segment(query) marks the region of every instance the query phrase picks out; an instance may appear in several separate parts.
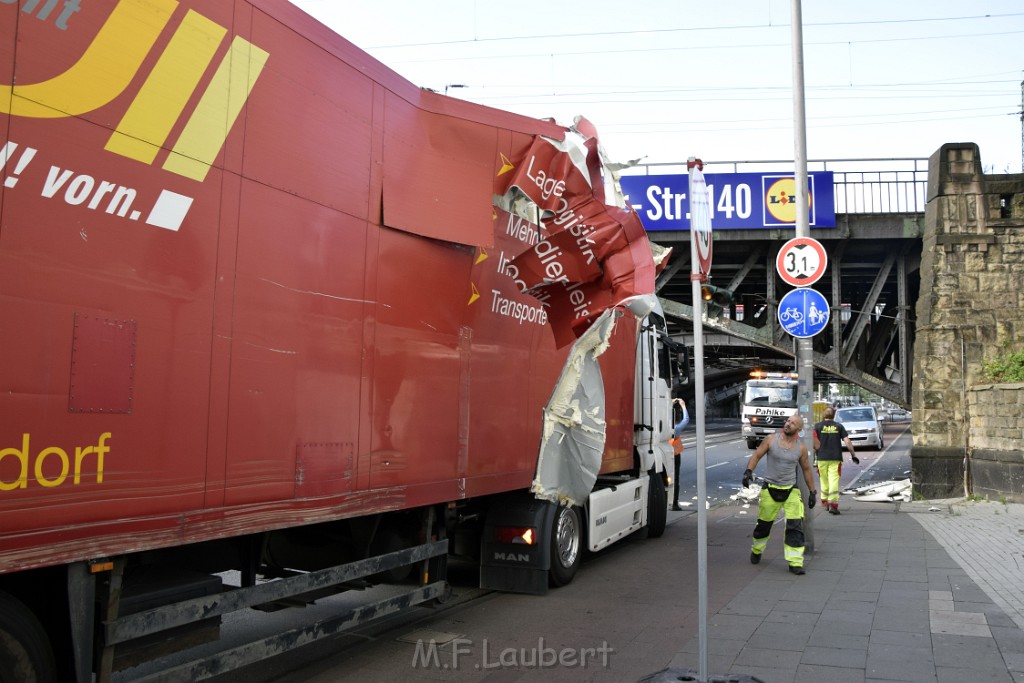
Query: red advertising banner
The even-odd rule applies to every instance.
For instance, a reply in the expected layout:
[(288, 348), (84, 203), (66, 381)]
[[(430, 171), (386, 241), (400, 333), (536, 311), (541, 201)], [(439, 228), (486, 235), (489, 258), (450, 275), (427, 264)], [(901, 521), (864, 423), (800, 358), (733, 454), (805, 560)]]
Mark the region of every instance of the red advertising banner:
[(547, 237), (513, 258), (519, 286), (539, 300), (545, 306), (559, 347), (572, 342), (607, 308), (629, 297), (654, 292), (655, 266), (650, 244), (639, 218), (631, 208), (611, 206), (603, 202), (604, 191), (596, 138), (586, 139), (584, 148), (538, 136), (523, 159), (517, 163), (505, 196), (526, 196), (538, 207)]

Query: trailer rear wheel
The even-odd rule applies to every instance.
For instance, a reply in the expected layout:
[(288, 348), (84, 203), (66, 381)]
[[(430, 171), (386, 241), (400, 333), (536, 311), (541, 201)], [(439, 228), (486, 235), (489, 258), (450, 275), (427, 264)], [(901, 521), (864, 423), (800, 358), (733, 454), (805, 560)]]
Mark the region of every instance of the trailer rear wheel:
[(54, 658), (47, 634), (39, 621), (27, 607), (6, 593), (0, 592), (0, 683), (54, 683), (56, 679), (56, 670)]
[(657, 538), (662, 536), (666, 527), (667, 519), (667, 492), (661, 475), (652, 469), (649, 473), (648, 513), (647, 536), (651, 538)]
[(558, 587), (566, 585), (571, 582), (579, 566), (582, 555), (582, 541), (583, 533), (581, 517), (578, 508), (569, 506), (559, 506), (556, 512), (552, 529), (551, 544), (551, 567), (549, 573), (551, 584)]

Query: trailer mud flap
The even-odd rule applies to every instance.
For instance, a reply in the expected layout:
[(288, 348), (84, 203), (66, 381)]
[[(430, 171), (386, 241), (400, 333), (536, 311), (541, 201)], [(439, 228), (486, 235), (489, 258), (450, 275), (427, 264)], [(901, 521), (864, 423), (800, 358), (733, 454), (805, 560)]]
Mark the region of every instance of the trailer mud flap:
[(480, 585), (485, 589), (540, 595), (547, 593), (551, 563), (551, 533), (557, 506), (549, 501), (539, 500), (524, 492), (510, 494), (496, 497), (490, 506), (481, 540)]

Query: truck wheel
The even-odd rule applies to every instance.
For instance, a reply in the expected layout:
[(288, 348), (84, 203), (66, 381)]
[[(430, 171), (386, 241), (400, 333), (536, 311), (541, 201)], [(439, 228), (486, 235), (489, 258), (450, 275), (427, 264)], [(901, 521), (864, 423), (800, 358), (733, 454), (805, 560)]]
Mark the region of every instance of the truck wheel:
[(566, 506), (559, 506), (554, 519), (551, 540), (551, 567), (549, 573), (550, 583), (557, 587), (564, 586), (571, 582), (578, 568), (582, 554), (582, 540), (583, 534), (581, 517), (577, 508)]
[(648, 515), (647, 538), (657, 538), (662, 536), (666, 527), (667, 515), (667, 494), (663, 479), (659, 474), (652, 470), (649, 475)]
[(758, 445), (758, 440), (753, 438), (746, 438), (746, 444), (749, 449), (756, 449)]
[(56, 683), (56, 667), (53, 653), (45, 630), (33, 613), (19, 601), (0, 591), (0, 681), (24, 683)]

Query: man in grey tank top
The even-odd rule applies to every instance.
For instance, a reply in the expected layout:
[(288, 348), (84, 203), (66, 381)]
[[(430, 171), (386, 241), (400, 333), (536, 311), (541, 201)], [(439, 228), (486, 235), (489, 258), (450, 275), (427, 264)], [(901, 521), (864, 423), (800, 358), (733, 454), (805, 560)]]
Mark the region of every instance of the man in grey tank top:
[(797, 465), (801, 469), (809, 491), (807, 503), (808, 508), (814, 508), (817, 496), (806, 446), (801, 442), (798, 435), (803, 426), (803, 420), (797, 413), (788, 418), (781, 430), (763, 440), (750, 458), (743, 476), (743, 486), (748, 488), (753, 478), (753, 471), (762, 457), (767, 455), (766, 484), (760, 492), (758, 520), (754, 530), (750, 562), (755, 564), (759, 563), (770, 536), (771, 529), (781, 507), (785, 512), (786, 528), (784, 539), (784, 557), (789, 565), (789, 572), (800, 575), (804, 575), (804, 533), (803, 528), (804, 508), (799, 489), (796, 485)]

